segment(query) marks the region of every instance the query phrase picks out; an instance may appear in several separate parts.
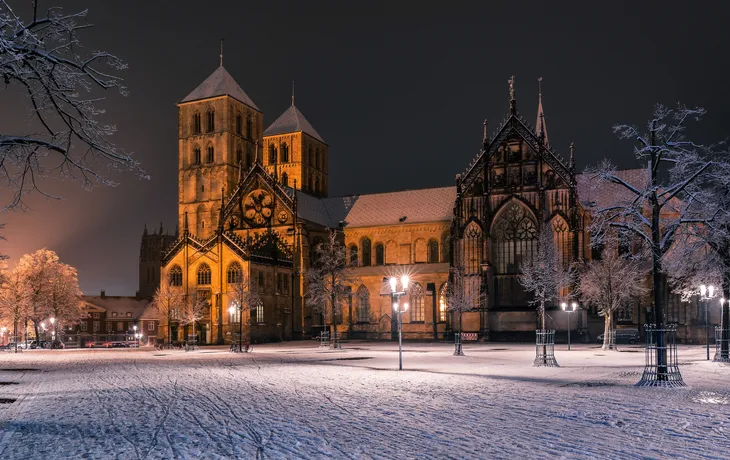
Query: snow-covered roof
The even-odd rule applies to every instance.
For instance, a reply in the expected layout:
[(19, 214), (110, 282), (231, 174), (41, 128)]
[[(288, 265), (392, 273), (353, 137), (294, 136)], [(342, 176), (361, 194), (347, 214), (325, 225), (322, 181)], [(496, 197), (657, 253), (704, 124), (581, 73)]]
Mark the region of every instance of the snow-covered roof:
[[(602, 181), (596, 187), (596, 181), (587, 174), (577, 174), (576, 177), (578, 198), (583, 205), (589, 208), (594, 202), (597, 209), (603, 208), (617, 203), (633, 200), (635, 196), (631, 192), (621, 185)], [(617, 176), (621, 179), (637, 188), (642, 189), (646, 186), (648, 179), (647, 169), (643, 168), (638, 169), (629, 169), (616, 171)]]
[(184, 102), (189, 102), (197, 100), (227, 95), (257, 110), (259, 110), (252, 100), (241, 88), (238, 84), (222, 65), (220, 66), (196, 88), (181, 101)]
[[(87, 303), (107, 311), (107, 318), (126, 318), (139, 319), (149, 303), (149, 299), (121, 296), (92, 296), (86, 295), (82, 298)], [(131, 312), (131, 315), (126, 314)], [(113, 313), (117, 314), (115, 317)]]
[(322, 142), (326, 142), (322, 138), (307, 120), (295, 105), (292, 105), (264, 131), (264, 136), (299, 132), (303, 132)]

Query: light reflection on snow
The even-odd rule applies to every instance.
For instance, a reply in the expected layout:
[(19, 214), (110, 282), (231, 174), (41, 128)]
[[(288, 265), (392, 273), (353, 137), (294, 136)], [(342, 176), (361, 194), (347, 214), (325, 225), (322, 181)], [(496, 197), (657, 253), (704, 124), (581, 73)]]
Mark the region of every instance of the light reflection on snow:
[(724, 395), (712, 392), (703, 391), (692, 397), (692, 401), (702, 404), (709, 404), (730, 405), (730, 398), (728, 395)]

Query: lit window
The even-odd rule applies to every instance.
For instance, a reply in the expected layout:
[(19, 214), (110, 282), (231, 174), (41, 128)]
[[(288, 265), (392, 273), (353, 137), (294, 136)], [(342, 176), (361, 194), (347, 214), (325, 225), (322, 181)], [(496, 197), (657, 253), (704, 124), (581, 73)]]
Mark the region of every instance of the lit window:
[(211, 285), (211, 268), (206, 264), (204, 263), (199, 266), (197, 273), (197, 285)]
[(410, 290), (410, 298), (411, 318), (411, 322), (424, 322), (424, 305), (423, 290), (422, 286), (418, 283), (414, 283)]

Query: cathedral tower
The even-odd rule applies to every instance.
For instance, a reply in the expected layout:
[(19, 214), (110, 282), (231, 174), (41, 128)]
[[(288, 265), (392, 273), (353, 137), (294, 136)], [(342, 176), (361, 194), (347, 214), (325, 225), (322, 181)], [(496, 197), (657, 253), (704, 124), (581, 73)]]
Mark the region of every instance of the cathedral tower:
[(240, 174), (249, 168), (255, 160), (262, 141), (263, 115), (252, 100), (225, 69), (222, 65), (178, 104), (179, 174), (178, 216), (180, 228), (184, 230), (184, 215), (188, 216), (188, 231), (200, 239), (209, 237), (217, 227), (222, 195), (232, 192)]
[(284, 185), (293, 187), (295, 180), (298, 188), (314, 196), (326, 197), (328, 193), (328, 146), (322, 138), (294, 104), (294, 99), (292, 96), (292, 105), (275, 121), (264, 132), (263, 164), (269, 173), (273, 175)]

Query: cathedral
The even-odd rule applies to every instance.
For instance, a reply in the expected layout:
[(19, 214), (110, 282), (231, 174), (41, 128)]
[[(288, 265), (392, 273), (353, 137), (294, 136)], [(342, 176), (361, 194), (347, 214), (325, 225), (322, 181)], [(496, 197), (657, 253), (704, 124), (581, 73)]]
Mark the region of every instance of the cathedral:
[[(583, 206), (609, 199), (620, 191), (606, 187), (595, 191), (575, 169), (575, 149), (571, 144), (567, 160), (556, 153), (549, 143), (541, 92), (534, 127), (518, 113), (513, 76), (509, 88), (509, 109), (506, 119), (490, 137), (485, 120), (481, 151), (456, 179), (454, 186), (330, 198), (328, 191), (328, 144), (294, 103), (265, 129), (263, 113), (222, 65), (178, 104), (178, 230), (175, 235), (144, 234), (140, 260), (140, 285), (147, 296), (162, 276), (186, 294), (206, 297), (209, 307), (196, 332), (202, 343), (227, 343), (235, 337), (242, 320), (249, 324), (252, 341), (290, 340), (314, 336), (334, 319), (338, 332), (350, 339), (390, 339), (398, 336), (386, 277), (408, 273), (413, 281), (407, 294), (410, 307), (403, 317), (403, 332), (406, 339), (444, 339), (456, 329), (455, 319), (445, 306), (446, 285), (457, 271), (466, 288), (483, 293), (470, 312), (463, 314), (462, 329), (478, 339), (496, 341), (533, 340), (537, 322), (536, 310), (518, 281), (521, 264), (536, 254), (539, 229), (550, 225), (563, 265), (592, 258), (587, 229), (591, 214)], [(316, 313), (304, 302), (305, 276), (316, 247), (333, 229), (346, 247), (349, 259), (357, 265), (358, 286), (351, 286), (352, 295), (334, 318)], [(565, 335), (569, 326), (581, 340), (593, 340), (603, 329), (603, 321), (590, 306), (585, 306), (571, 319), (552, 305), (548, 310), (548, 326)], [(258, 293), (259, 300), (243, 318), (232, 309), (234, 285), (243, 279)], [(645, 322), (651, 307), (644, 298), (618, 312), (618, 324), (636, 328)], [(693, 315), (672, 296), (676, 305), (667, 307), (668, 318), (691, 325)], [(174, 324), (160, 326), (180, 338), (191, 332)], [(628, 182), (645, 178), (643, 170), (622, 171)]]

